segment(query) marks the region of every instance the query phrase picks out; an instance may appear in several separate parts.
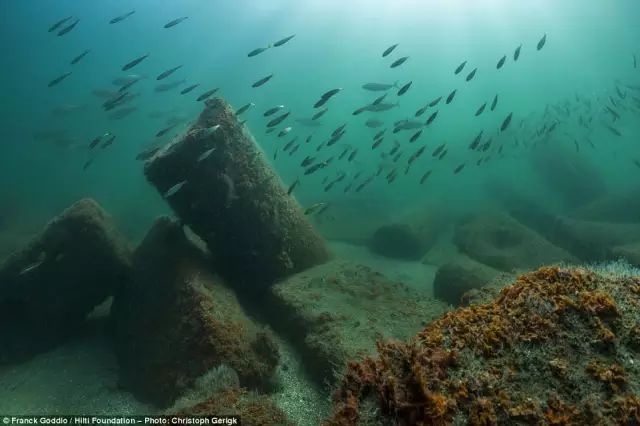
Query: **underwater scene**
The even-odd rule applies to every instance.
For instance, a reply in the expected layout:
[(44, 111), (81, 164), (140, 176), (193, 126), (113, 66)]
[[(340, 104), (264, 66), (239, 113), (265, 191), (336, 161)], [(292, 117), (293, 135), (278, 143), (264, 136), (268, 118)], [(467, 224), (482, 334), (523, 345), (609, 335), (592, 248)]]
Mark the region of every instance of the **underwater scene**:
[(637, 1), (377, 0), (3, 0), (0, 4), (1, 93), (0, 198), (0, 416), (5, 424), (28, 424), (23, 416), (103, 416), (86, 422), (69, 417), (62, 424), (126, 424), (127, 416), (157, 416), (156, 424), (325, 425), (640, 425), (640, 5)]

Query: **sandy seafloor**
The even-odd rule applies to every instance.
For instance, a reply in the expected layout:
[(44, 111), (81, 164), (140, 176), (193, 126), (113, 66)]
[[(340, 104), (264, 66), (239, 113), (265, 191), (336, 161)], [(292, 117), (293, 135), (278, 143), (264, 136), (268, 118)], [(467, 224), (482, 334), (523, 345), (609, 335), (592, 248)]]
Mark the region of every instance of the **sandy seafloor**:
[[(0, 414), (52, 414), (69, 415), (92, 414), (156, 414), (159, 409), (136, 400), (132, 395), (118, 387), (118, 365), (108, 337), (104, 332), (99, 331), (76, 339), (21, 364), (0, 368)], [(273, 396), (276, 403), (288, 413), (293, 421), (301, 425), (318, 424), (329, 408), (329, 395), (318, 388), (306, 377), (303, 364), (286, 342), (281, 342), (282, 365), (286, 365), (286, 369), (278, 368), (281, 386)], [(414, 288), (431, 290), (437, 267), (419, 262), (398, 261), (373, 254), (366, 247), (337, 242), (329, 242), (330, 247), (336, 258), (366, 265), (382, 273), (393, 281), (401, 281)]]

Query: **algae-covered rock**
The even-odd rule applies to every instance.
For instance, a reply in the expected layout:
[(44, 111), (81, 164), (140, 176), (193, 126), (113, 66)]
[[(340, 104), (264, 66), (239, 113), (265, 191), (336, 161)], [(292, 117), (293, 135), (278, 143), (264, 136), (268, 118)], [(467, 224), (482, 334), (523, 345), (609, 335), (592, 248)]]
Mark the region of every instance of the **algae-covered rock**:
[(83, 327), (85, 318), (96, 306), (115, 293), (118, 288), (128, 282), (130, 274), (130, 252), (126, 240), (116, 229), (111, 219), (97, 203), (90, 199), (83, 199), (75, 203), (47, 224), (44, 230), (30, 241), (26, 247), (15, 252), (7, 258), (0, 268), (0, 363), (20, 360), (59, 343), (63, 339)]
[(165, 198), (178, 217), (207, 243), (214, 257), (216, 268), (233, 286), (243, 286), (249, 289), (266, 288), (277, 280), (328, 260), (329, 256), (323, 240), (315, 231), (294, 199), (288, 195), (286, 189), (247, 130), (238, 121), (231, 107), (220, 98), (209, 100), (197, 121), (184, 136), (167, 145), (145, 164), (145, 175)]
[(247, 317), (233, 291), (208, 269), (209, 261), (206, 255), (186, 238), (181, 227), (168, 218), (160, 218), (134, 254), (133, 271), (133, 282), (121, 290), (114, 300), (112, 312), (116, 336), (116, 346), (123, 384), (141, 398), (164, 406), (170, 404), (208, 370), (223, 364), (230, 366), (238, 375), (241, 385), (251, 389), (268, 387), (279, 358), (278, 348), (269, 331), (264, 329)]
[(500, 270), (508, 272), (531, 269), (548, 263), (569, 262), (575, 262), (576, 258), (566, 251), (554, 245), (537, 233), (521, 224), (506, 214), (495, 213), (474, 217), (456, 227), (454, 240), (459, 249), (475, 260)]
[(640, 423), (640, 370), (637, 365), (640, 348), (640, 318), (637, 314), (640, 301), (640, 271), (618, 264), (596, 269), (546, 267), (519, 277), (490, 302), (457, 309), (431, 322), (411, 340), (379, 342), (376, 355), (350, 364), (334, 394), (334, 412), (326, 425), (374, 425), (523, 424), (628, 425)]
[(376, 341), (383, 338), (406, 339), (422, 327), (423, 322), (435, 317), (445, 311), (447, 306), (428, 297), (427, 293), (415, 291), (400, 283), (389, 282), (383, 275), (365, 266), (339, 261), (334, 261), (315, 267), (274, 285), (272, 289), (272, 300), (269, 304), (274, 320), (283, 333), (291, 337), (303, 355), (305, 365), (313, 377), (321, 383), (335, 380), (334, 373), (343, 369), (349, 361), (372, 353)]
[(418, 235), (414, 232), (410, 226), (403, 224), (392, 224), (383, 226), (377, 229), (373, 235), (369, 244), (371, 250), (375, 253), (386, 257), (413, 260), (420, 259), (425, 252), (425, 247)]

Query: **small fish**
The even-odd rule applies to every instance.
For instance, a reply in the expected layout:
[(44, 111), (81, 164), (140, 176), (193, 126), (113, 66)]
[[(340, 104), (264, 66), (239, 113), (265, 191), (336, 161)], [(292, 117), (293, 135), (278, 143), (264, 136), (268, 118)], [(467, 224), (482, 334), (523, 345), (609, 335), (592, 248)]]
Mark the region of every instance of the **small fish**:
[(432, 154), (432, 157), (435, 157), (441, 154), (441, 151), (442, 153), (444, 149), (446, 145), (447, 144), (442, 144), (436, 148)]
[(145, 161), (154, 156), (161, 148), (156, 146), (152, 147), (150, 147), (141, 152), (137, 155), (135, 159), (138, 161)]
[(116, 138), (116, 136), (114, 135), (112, 135), (111, 138), (110, 138), (103, 143), (100, 147), (102, 149), (104, 149), (111, 145), (112, 145)]
[(349, 163), (350, 162), (354, 160), (358, 152), (358, 149), (354, 149), (351, 153), (348, 158)]
[(330, 90), (322, 95), (319, 101), (314, 104), (314, 108), (318, 108), (323, 106), (325, 103), (342, 90), (342, 88), (336, 88), (338, 89), (334, 89)]
[(483, 131), (481, 131), (474, 139), (470, 145), (469, 144), (469, 149), (474, 150), (478, 147), (481, 141), (483, 135)]
[(81, 61), (81, 60), (91, 51), (87, 49), (79, 55), (74, 58), (70, 63), (72, 65), (74, 65)]
[(58, 21), (49, 27), (48, 32), (50, 33), (56, 30), (62, 25), (68, 21), (73, 18), (73, 16), (69, 16), (67, 17), (62, 19)]
[(131, 61), (122, 67), (122, 71), (126, 71), (134, 67), (140, 63), (144, 60), (150, 55), (148, 54), (141, 56)]
[(283, 106), (285, 105), (279, 105), (269, 109), (263, 113), (263, 116), (266, 117), (270, 116), (278, 112), (285, 107)]
[(62, 36), (68, 33), (75, 28), (75, 26), (79, 23), (80, 19), (76, 18), (76, 19), (73, 23), (66, 27), (60, 30), (57, 34), (57, 36)]
[(440, 111), (436, 111), (430, 115), (425, 124), (428, 126), (435, 120), (438, 115), (438, 112)]
[(117, 91), (120, 93), (127, 91), (129, 88), (140, 80), (139, 79), (137, 80), (132, 80), (120, 87), (121, 88)]
[(432, 173), (432, 171), (430, 170), (426, 172), (425, 172), (423, 176), (422, 176), (420, 180), (420, 184), (424, 184), (428, 178), (429, 178)]
[(172, 125), (159, 131), (156, 133), (156, 137), (161, 137), (165, 135), (169, 132), (174, 128), (176, 127), (176, 125)]
[(200, 84), (194, 84), (190, 86), (189, 86), (181, 91), (180, 94), (184, 95), (190, 92), (196, 88), (200, 86)]
[(276, 160), (277, 158), (279, 149), (277, 147), (275, 151), (274, 150), (273, 160)]
[(290, 114), (290, 112), (285, 113), (271, 120), (267, 125), (268, 128), (274, 127), (278, 125), (286, 119)]
[(455, 89), (449, 94), (446, 100), (446, 104), (450, 104), (454, 99), (457, 92), (457, 89)]
[(315, 157), (310, 156), (306, 156), (301, 163), (300, 166), (305, 168), (311, 165), (315, 162)]
[(514, 52), (513, 59), (514, 61), (518, 61), (519, 57), (520, 57), (522, 45), (521, 45), (517, 47)]
[(188, 19), (188, 16), (184, 16), (186, 17), (181, 17), (173, 20), (164, 25), (164, 27), (165, 29), (173, 27), (179, 24), (185, 20)]
[(202, 101), (205, 100), (211, 96), (219, 90), (218, 88), (214, 88), (201, 94), (196, 100), (198, 101)]
[(72, 72), (68, 72), (66, 73), (61, 75), (55, 78), (49, 82), (47, 86), (50, 88), (56, 86), (72, 74)]
[(352, 112), (352, 115), (356, 116), (360, 114), (365, 111), (368, 111), (370, 106), (368, 105), (360, 108), (359, 108)]
[(505, 131), (509, 126), (511, 122), (513, 114), (514, 113), (510, 113), (504, 120), (501, 126), (501, 131)]
[(365, 125), (370, 128), (376, 128), (380, 127), (384, 125), (384, 122), (381, 121), (376, 119), (370, 119), (365, 122)]
[(295, 189), (300, 183), (300, 179), (298, 178), (296, 178), (296, 179), (289, 187), (287, 191), (287, 195), (291, 195), (292, 193)]
[(387, 91), (391, 89), (392, 88), (398, 88), (398, 82), (393, 83), (395, 84), (373, 83), (367, 83), (362, 86), (363, 89), (370, 91)]
[(462, 163), (454, 169), (453, 173), (456, 174), (460, 173), (464, 168), (466, 164), (464, 163)]
[(479, 107), (475, 114), (476, 117), (481, 115), (484, 111), (487, 105), (487, 102), (485, 102)]
[(326, 206), (326, 203), (316, 203), (309, 207), (304, 210), (304, 215), (308, 215), (312, 214), (317, 211)]
[[(381, 104), (373, 105), (368, 105), (363, 109), (364, 111), (377, 112), (382, 112), (390, 110), (394, 108), (399, 107), (399, 103), (392, 104), (390, 103), (379, 103)], [(358, 114), (353, 114), (356, 115)]]
[(156, 78), (157, 81), (163, 80), (165, 78), (169, 76), (179, 69), (183, 67), (183, 65), (180, 65), (173, 68), (167, 70), (163, 72), (159, 75)]
[(442, 100), (442, 96), (436, 98), (430, 102), (428, 106), (430, 107), (434, 107)]
[(246, 104), (236, 111), (236, 115), (238, 116), (249, 110), (249, 109), (255, 105), (255, 104), (251, 102)]
[(174, 185), (170, 188), (163, 194), (163, 198), (168, 198), (174, 195), (178, 192), (187, 184), (187, 183), (186, 179)]
[(498, 62), (496, 66), (496, 67), (498, 70), (502, 68), (504, 65), (506, 61), (507, 57), (505, 54)]
[(491, 107), (491, 111), (494, 111), (498, 103), (498, 94), (496, 94), (492, 102)]
[(537, 45), (537, 50), (539, 51), (544, 47), (546, 43), (547, 35), (545, 34), (540, 40)]
[(310, 142), (312, 139), (314, 135), (315, 134), (312, 134), (308, 136), (305, 141), (306, 144), (310, 143)]
[(216, 151), (216, 149), (215, 147), (205, 151), (197, 158), (197, 162), (201, 162), (205, 160), (211, 156), (212, 153)]
[(429, 107), (428, 105), (425, 106), (419, 109), (415, 112), (414, 117), (419, 117), (423, 115)]
[(410, 139), (410, 143), (414, 143), (421, 135), (423, 131), (422, 130), (418, 130)]
[(268, 47), (260, 47), (262, 48), (257, 48), (248, 53), (247, 57), (253, 57), (258, 55), (264, 52), (270, 48)]
[(455, 70), (454, 73), (456, 75), (460, 74), (466, 65), (467, 63), (467, 61), (463, 61)]
[(46, 258), (46, 255), (43, 251), (38, 258), (38, 260), (24, 268), (19, 272), (19, 276), (27, 274), (37, 269), (38, 268), (45, 262)]
[(411, 81), (406, 84), (398, 91), (397, 96), (401, 96), (407, 92), (411, 86), (412, 85), (412, 81)]
[(115, 24), (120, 22), (124, 20), (135, 13), (135, 10), (133, 10), (129, 12), (115, 17), (108, 22), (111, 24)]
[(283, 137), (287, 135), (287, 134), (291, 132), (292, 128), (293, 127), (286, 127), (278, 133), (278, 137)]
[(321, 110), (313, 115), (311, 119), (315, 121), (322, 117), (328, 110), (328, 108), (325, 108)]
[(385, 133), (387, 129), (383, 129), (376, 134), (373, 139), (376, 140), (382, 138)]
[(277, 41), (274, 44), (273, 42), (273, 47), (279, 47), (285, 44), (291, 40), (295, 37), (295, 33), (294, 35), (289, 36)]
[(607, 129), (612, 133), (617, 136), (620, 137), (622, 136), (622, 134), (619, 130), (612, 126), (608, 124), (604, 124)]
[(475, 76), (477, 71), (477, 68), (476, 68), (473, 70), (467, 75), (466, 80), (468, 82), (472, 80)]
[(640, 167), (640, 160), (636, 159), (634, 159), (633, 162), (639, 169)]
[(397, 43), (396, 43), (387, 48), (382, 54), (383, 59), (385, 57), (386, 57), (394, 51), (399, 44)]
[(382, 95), (375, 99), (372, 105), (377, 105), (383, 102), (388, 94), (389, 93), (384, 93), (386, 94)]
[(380, 146), (384, 140), (384, 138), (377, 138), (379, 139), (375, 139), (373, 144), (372, 145), (372, 150), (374, 150)]
[(396, 68), (400, 66), (406, 62), (409, 58), (408, 56), (404, 56), (406, 57), (402, 57), (393, 62), (390, 66), (390, 68)]
[(635, 54), (633, 56), (633, 63), (634, 69), (637, 69), (637, 58)]
[(257, 88), (263, 85), (269, 81), (274, 75), (272, 74), (262, 78), (254, 83), (252, 85), (253, 88)]

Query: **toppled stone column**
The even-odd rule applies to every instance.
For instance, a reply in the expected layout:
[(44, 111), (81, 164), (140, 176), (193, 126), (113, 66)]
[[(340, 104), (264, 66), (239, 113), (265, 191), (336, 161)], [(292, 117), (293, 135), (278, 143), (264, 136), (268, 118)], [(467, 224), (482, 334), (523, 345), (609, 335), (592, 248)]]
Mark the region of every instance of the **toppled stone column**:
[(198, 234), (207, 244), (214, 256), (217, 269), (231, 283), (256, 288), (268, 286), (275, 281), (328, 260), (329, 255), (323, 240), (314, 230), (293, 198), (289, 196), (281, 181), (272, 169), (252, 137), (238, 121), (230, 106), (221, 99), (217, 98), (207, 102), (198, 120), (184, 136), (166, 146), (145, 164), (145, 175), (165, 198), (180, 219)]
[(118, 287), (127, 283), (130, 277), (130, 252), (125, 238), (116, 229), (110, 218), (96, 202), (90, 199), (83, 199), (74, 204), (53, 220), (24, 248), (11, 255), (0, 267), (0, 363), (20, 361), (43, 350), (50, 348), (83, 327), (85, 318), (96, 306), (115, 293)]

